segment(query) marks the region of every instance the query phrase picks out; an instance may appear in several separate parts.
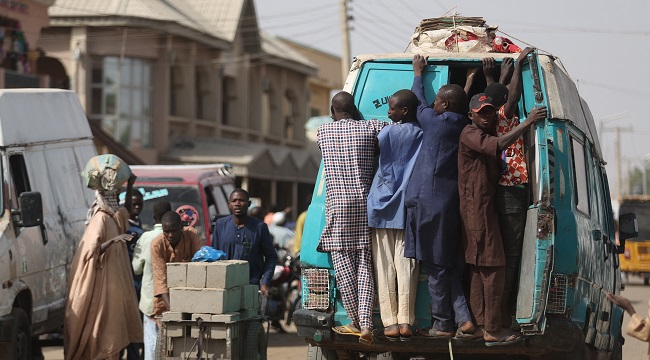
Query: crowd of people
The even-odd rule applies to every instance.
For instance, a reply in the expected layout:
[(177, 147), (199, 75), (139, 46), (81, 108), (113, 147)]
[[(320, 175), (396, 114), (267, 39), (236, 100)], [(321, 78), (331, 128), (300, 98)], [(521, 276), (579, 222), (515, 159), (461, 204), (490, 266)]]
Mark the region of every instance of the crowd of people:
[[(189, 262), (207, 241), (200, 238), (194, 227), (184, 225), (180, 216), (167, 200), (158, 200), (153, 204), (154, 228), (144, 232), (139, 217), (143, 204), (143, 195), (132, 188), (136, 178), (133, 174), (126, 184), (125, 202), (121, 208), (117, 200), (123, 186), (114, 183), (110, 190), (97, 189), (95, 201), (89, 212), (87, 227), (73, 260), (64, 325), (64, 352), (67, 359), (121, 359), (125, 354), (127, 359), (154, 359), (161, 315), (171, 308), (166, 268), (168, 263)], [(248, 192), (242, 189), (235, 189), (229, 196), (229, 207), (232, 215), (216, 220), (210, 245), (225, 252), (225, 259), (248, 260), (250, 269), (250, 284), (260, 285), (260, 293), (267, 296), (277, 260), (277, 254), (269, 228), (262, 220), (247, 214), (251, 204)], [(291, 240), (284, 238), (288, 246)]]
[[(495, 76), (495, 61), (491, 58), (484, 59), (482, 68), (487, 85), (484, 91), (473, 95), (468, 105), (468, 95), (479, 69), (470, 71), (464, 88), (453, 83), (438, 88), (435, 101), (430, 105), (424, 94), (423, 76), (428, 59), (416, 54), (413, 59), (414, 80), (412, 88), (398, 91), (388, 100), (388, 117), (393, 123), (359, 119), (352, 94), (340, 92), (333, 97), (331, 110), (334, 121), (318, 128), (318, 144), (322, 153), (326, 183), (326, 222), (317, 250), (331, 253), (338, 288), (350, 322), (333, 329), (340, 334), (358, 336), (361, 344), (372, 344), (374, 340), (372, 318), (375, 283), (383, 328), (379, 333), (390, 341), (410, 341), (413, 335), (429, 338), (483, 338), (488, 346), (509, 345), (523, 338), (512, 320), (514, 313), (514, 297), (528, 201), (528, 177), (522, 136), (529, 127), (547, 116), (545, 107), (534, 108), (523, 122), (516, 116), (517, 104), (521, 95), (521, 64), (532, 49), (522, 51), (514, 66), (512, 59), (503, 60), (500, 76)], [(432, 327), (413, 331), (415, 296), (419, 271), (427, 273), (431, 303)], [(463, 269), (469, 269), (469, 287), (468, 302), (461, 281)]]

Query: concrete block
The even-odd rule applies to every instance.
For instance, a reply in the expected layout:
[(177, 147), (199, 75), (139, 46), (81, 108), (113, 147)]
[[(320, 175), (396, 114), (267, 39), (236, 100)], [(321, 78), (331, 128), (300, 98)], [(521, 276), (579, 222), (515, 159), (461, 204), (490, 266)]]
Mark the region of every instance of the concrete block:
[(196, 321), (199, 318), (201, 318), (203, 322), (207, 321), (211, 321), (212, 314), (204, 313), (195, 313), (191, 315), (191, 319), (192, 321)]
[(166, 336), (169, 337), (180, 337), (185, 336), (186, 332), (186, 326), (184, 325), (172, 324), (167, 324), (166, 327)]
[(259, 309), (257, 308), (253, 308), (255, 309), (241, 309), (240, 312), (240, 319), (246, 319), (258, 316), (259, 314)]
[(211, 321), (214, 322), (219, 322), (226, 323), (238, 321), (240, 318), (240, 314), (239, 312), (235, 312), (233, 313), (219, 314), (215, 314), (211, 316)]
[(188, 263), (187, 268), (187, 272), (186, 283), (185, 287), (196, 288), (206, 288), (206, 273), (207, 263), (194, 262), (192, 263)]
[(178, 312), (198, 313), (207, 314), (220, 314), (238, 311), (241, 301), (241, 288), (237, 287), (230, 289), (217, 289), (213, 288), (199, 289), (183, 287), (184, 288), (170, 288), (170, 294), (171, 310)]
[[(238, 337), (239, 331), (239, 323), (235, 322), (236, 323), (205, 323), (205, 330), (204, 334), (210, 339), (234, 339)], [(190, 336), (194, 338), (198, 338), (199, 330), (197, 326), (192, 326)]]
[[(197, 358), (197, 348), (195, 344), (198, 339), (190, 337), (177, 337), (175, 338), (169, 338), (169, 345), (171, 345), (172, 352), (172, 356), (183, 358), (181, 359)], [(208, 339), (203, 341), (202, 352), (202, 359), (229, 359), (230, 357), (229, 345), (225, 339)]]
[(191, 318), (191, 314), (187, 313), (169, 311), (162, 313), (162, 320), (165, 321), (175, 321), (190, 320)]
[(167, 284), (168, 288), (181, 287), (185, 287), (186, 285), (187, 267), (187, 263), (167, 263)]
[(242, 290), (241, 302), (240, 307), (242, 309), (247, 309), (255, 307), (256, 298), (259, 299), (259, 285), (252, 285), (248, 284), (241, 286)]
[(224, 260), (211, 263), (207, 263), (206, 288), (214, 288), (229, 289), (238, 286), (245, 285), (249, 283), (250, 272), (248, 262), (241, 260)]

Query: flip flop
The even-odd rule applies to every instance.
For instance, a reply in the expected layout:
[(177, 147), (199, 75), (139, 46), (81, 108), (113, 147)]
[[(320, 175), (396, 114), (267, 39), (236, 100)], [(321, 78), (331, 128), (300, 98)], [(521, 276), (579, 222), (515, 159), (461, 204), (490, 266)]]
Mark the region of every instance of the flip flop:
[(359, 338), (359, 342), (360, 344), (369, 346), (373, 344), (374, 340), (373, 335), (373, 331), (371, 330), (365, 334), (361, 334), (360, 332)]
[(332, 328), (332, 332), (333, 331), (338, 334), (343, 335), (351, 335), (359, 337), (361, 336), (361, 332), (353, 326), (349, 325), (342, 325), (340, 326), (336, 326)]
[(523, 339), (523, 336), (520, 334), (510, 333), (508, 334), (497, 341), (487, 341), (486, 340), (485, 345), (489, 347), (496, 346), (503, 346), (513, 344)]
[(416, 335), (428, 339), (447, 339), (452, 338), (453, 335), (447, 333), (443, 333), (441, 334), (438, 330), (421, 328), (416, 330)]
[(469, 332), (465, 332), (458, 328), (455, 334), (455, 338), (460, 339), (474, 339), (481, 338), (481, 336), (476, 334), (476, 331)]

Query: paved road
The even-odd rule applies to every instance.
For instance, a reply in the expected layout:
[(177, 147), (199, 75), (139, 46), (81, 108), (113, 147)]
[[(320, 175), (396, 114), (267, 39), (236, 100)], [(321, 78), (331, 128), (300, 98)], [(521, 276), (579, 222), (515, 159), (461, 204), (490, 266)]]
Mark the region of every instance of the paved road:
[[(288, 333), (284, 334), (277, 333), (271, 330), (269, 338), (268, 357), (269, 360), (302, 360), (306, 359), (307, 347), (303, 339), (298, 337), (295, 332), (295, 327), (288, 327)], [(643, 286), (641, 278), (631, 276), (626, 283), (626, 288), (622, 294), (630, 299), (638, 312), (644, 316), (646, 315), (647, 307), (647, 302), (650, 297), (650, 286)], [(623, 360), (635, 360), (646, 359), (646, 353), (649, 345), (628, 336), (625, 336), (626, 341), (623, 350)], [(44, 347), (43, 350), (46, 360), (64, 360), (62, 346), (61, 345)], [(625, 315), (623, 329), (628, 325), (629, 317)]]
[[(644, 286), (641, 277), (631, 276), (625, 283), (626, 287), (622, 294), (630, 300), (638, 313), (642, 316), (646, 316), (648, 309), (647, 304), (650, 297), (650, 286)], [(648, 344), (626, 335), (624, 335), (625, 341), (623, 348), (623, 360), (638, 360), (647, 359)], [(626, 314), (624, 318), (623, 331), (624, 331), (629, 321), (629, 317)]]
[[(269, 360), (306, 360), (307, 346), (304, 340), (296, 335), (295, 327), (292, 326), (287, 328), (288, 332), (283, 334), (271, 330), (269, 336), (269, 343), (267, 355)], [(63, 353), (63, 349), (61, 344), (57, 344), (54, 346), (49, 346), (43, 347), (43, 353), (46, 360), (64, 360)]]

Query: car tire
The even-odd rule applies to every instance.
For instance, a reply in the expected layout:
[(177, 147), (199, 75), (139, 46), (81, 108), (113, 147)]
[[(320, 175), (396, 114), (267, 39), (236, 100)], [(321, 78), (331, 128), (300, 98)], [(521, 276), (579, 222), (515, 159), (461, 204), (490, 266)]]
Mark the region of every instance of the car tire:
[(3, 358), (21, 360), (31, 360), (32, 345), (31, 328), (28, 317), (24, 310), (20, 308), (12, 308), (11, 315), (14, 320), (12, 326), (11, 341), (6, 343), (0, 343), (0, 354), (2, 354)]

